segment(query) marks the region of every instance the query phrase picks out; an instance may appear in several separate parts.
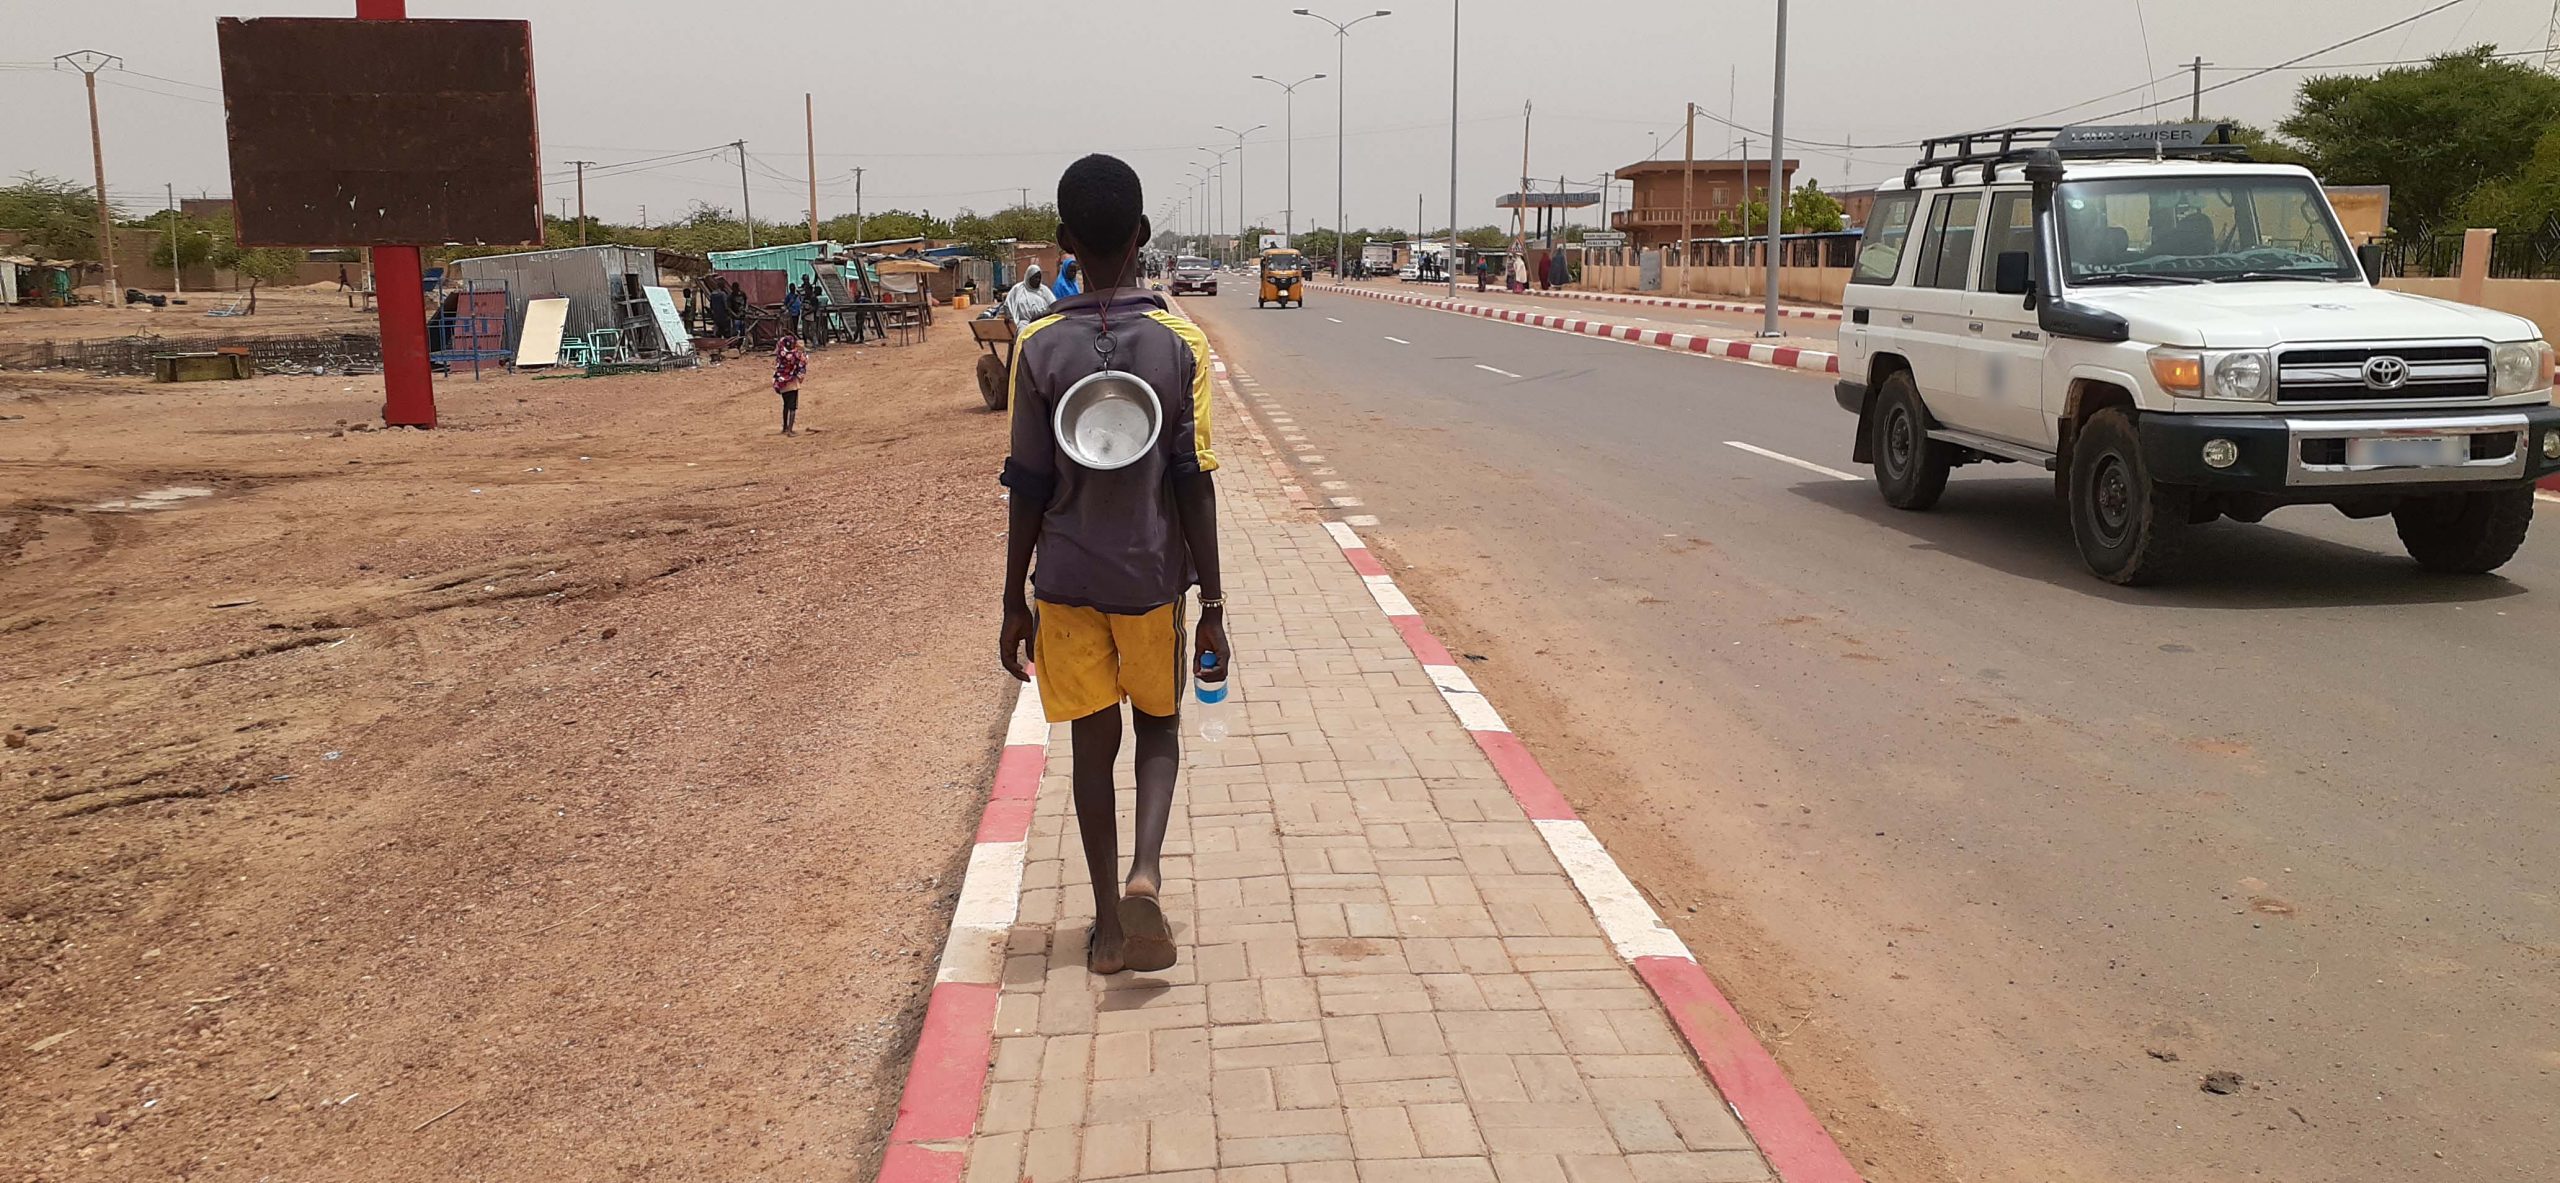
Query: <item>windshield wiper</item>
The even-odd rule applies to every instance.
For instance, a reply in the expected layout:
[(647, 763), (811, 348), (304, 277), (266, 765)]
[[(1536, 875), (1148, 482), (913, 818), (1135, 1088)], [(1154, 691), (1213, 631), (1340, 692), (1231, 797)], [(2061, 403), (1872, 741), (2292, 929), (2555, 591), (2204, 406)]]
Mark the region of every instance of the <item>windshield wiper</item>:
[(2338, 277), (2322, 273), (2302, 271), (2290, 272), (2260, 271), (2246, 271), (2230, 275), (2214, 277), (2210, 282), (2311, 281), (2329, 283), (2342, 282)]
[(2199, 284), (2206, 281), (2195, 277), (2155, 273), (2123, 272), (2113, 272), (2072, 279), (2072, 286), (2091, 286), (2144, 283), (2182, 284), (2188, 285)]

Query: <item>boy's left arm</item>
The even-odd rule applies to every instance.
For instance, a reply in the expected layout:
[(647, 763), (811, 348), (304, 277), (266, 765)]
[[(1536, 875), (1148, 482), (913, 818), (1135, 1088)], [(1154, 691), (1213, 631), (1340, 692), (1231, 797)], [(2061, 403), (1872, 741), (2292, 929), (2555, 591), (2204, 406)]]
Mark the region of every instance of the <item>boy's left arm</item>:
[(1204, 606), (1195, 632), (1198, 655), (1213, 659), (1205, 672), (1226, 678), (1231, 652), (1224, 626), (1223, 587), (1217, 536), (1217, 509), (1212, 472), (1219, 466), (1211, 442), (1213, 385), (1205, 338), (1193, 341), (1190, 405), (1178, 459), (1172, 479), (1175, 503)]

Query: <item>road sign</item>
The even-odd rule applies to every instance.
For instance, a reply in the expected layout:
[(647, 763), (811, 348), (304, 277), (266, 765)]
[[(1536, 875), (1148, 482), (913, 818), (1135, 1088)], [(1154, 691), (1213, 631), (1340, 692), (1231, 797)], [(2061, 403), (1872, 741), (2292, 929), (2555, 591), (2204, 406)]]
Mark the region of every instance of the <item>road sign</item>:
[(1626, 242), (1625, 232), (1611, 231), (1586, 231), (1581, 244), (1587, 248), (1602, 249), (1613, 249), (1623, 247)]

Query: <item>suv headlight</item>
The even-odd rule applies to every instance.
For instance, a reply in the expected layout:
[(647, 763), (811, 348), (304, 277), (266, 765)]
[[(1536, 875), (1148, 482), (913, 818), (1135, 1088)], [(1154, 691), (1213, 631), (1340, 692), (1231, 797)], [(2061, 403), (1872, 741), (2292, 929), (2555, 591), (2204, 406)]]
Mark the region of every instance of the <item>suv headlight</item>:
[(2200, 351), (2163, 347), (2149, 352), (2152, 374), (2163, 388), (2177, 396), (2243, 401), (2268, 401), (2273, 391), (2272, 368), (2267, 354), (2261, 351)]
[(2553, 360), (2553, 349), (2547, 342), (2538, 341), (2497, 344), (2493, 351), (2493, 393), (2500, 396), (2526, 393), (2549, 386)]

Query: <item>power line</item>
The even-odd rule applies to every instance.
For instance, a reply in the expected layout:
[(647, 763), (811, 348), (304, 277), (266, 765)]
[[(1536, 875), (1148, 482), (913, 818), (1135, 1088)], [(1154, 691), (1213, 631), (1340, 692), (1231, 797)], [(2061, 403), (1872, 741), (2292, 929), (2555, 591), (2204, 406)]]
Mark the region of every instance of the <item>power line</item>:
[[(2443, 0), (2433, 6), (2380, 27), (2270, 66), (2264, 67), (2198, 89), (2197, 94), (2223, 89), (2292, 66), (2413, 23), (2419, 20), (2464, 3), (2468, 0)], [(2088, 123), (2129, 114), (2144, 109), (2138, 106), (2073, 121), (2077, 123)]]

